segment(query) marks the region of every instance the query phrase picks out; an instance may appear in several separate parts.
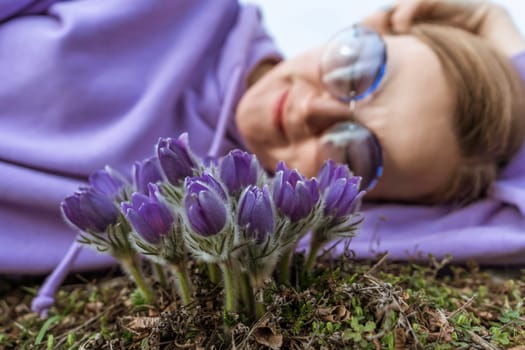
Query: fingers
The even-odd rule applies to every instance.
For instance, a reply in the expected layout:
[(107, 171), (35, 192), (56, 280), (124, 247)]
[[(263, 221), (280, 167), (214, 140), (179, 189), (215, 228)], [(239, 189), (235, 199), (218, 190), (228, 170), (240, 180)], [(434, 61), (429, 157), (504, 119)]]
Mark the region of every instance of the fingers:
[(395, 7), (390, 20), (392, 30), (397, 33), (406, 33), (414, 23), (419, 20), (428, 21), (438, 20), (447, 12), (449, 12), (450, 2), (443, 0), (398, 0)]
[(379, 11), (365, 18), (361, 23), (372, 28), (382, 34), (393, 33), (406, 33), (410, 28), (416, 19), (427, 17), (437, 1), (433, 0), (398, 0), (395, 5), (387, 9)]
[(398, 1), (393, 10), (391, 15), (390, 22), (392, 30), (397, 33), (403, 33), (407, 32), (410, 28), (418, 12), (421, 12), (421, 7), (425, 7), (425, 2), (418, 0), (407, 0), (403, 1)]
[(381, 34), (388, 34), (392, 32), (390, 24), (390, 20), (392, 9), (385, 9), (387, 10), (382, 10), (375, 13), (363, 19), (360, 23), (372, 29)]

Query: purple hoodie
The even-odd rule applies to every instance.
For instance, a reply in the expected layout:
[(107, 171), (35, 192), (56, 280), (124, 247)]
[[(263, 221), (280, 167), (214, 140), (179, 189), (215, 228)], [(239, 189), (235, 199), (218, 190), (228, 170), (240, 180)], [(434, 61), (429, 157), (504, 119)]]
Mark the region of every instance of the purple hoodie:
[[(174, 1), (128, 0), (87, 0), (57, 1), (5, 0), (0, 3), (0, 178), (0, 273), (19, 274), (40, 274), (49, 272), (58, 264), (76, 238), (76, 232), (66, 225), (60, 213), (59, 203), (86, 181), (89, 175), (107, 164), (126, 174), (130, 173), (133, 162), (153, 155), (153, 148), (159, 137), (176, 136), (189, 131), (191, 147), (202, 157), (209, 152), (220, 154), (243, 145), (233, 122), (235, 107), (243, 91), (247, 73), (262, 59), (280, 57), (275, 45), (262, 26), (258, 9), (252, 6), (241, 7), (235, 0), (178, 0)], [(112, 260), (89, 249), (83, 249), (74, 266), (74, 270), (91, 269), (111, 264)]]
[[(79, 253), (78, 246), (73, 245), (76, 233), (63, 222), (58, 204), (87, 180), (88, 175), (108, 164), (124, 173), (129, 173), (132, 162), (149, 157), (159, 136), (175, 136), (189, 131), (191, 147), (200, 155), (224, 153), (232, 148), (243, 146), (232, 117), (239, 98), (243, 91), (246, 74), (258, 62), (266, 58), (279, 59), (279, 54), (262, 26), (257, 9), (250, 6), (240, 7), (235, 0), (184, 0), (168, 1), (134, 0), (74, 0), (70, 1), (4, 0), (0, 5), (0, 169), (0, 273), (21, 274), (40, 274), (52, 270), (67, 252), (71, 258)], [(369, 205), (364, 207), (366, 221), (350, 246), (360, 258), (371, 257), (388, 250), (392, 259), (425, 259), (429, 252), (440, 258), (451, 252), (457, 261), (471, 259), (492, 264), (525, 263), (525, 147), (492, 187), (489, 197), (460, 209), (445, 206)], [(73, 269), (91, 269), (113, 263), (110, 257), (82, 249)], [(50, 278), (33, 305), (35, 310), (44, 312), (52, 302), (52, 295), (66, 267)], [(514, 57), (513, 62), (525, 81), (525, 53)]]

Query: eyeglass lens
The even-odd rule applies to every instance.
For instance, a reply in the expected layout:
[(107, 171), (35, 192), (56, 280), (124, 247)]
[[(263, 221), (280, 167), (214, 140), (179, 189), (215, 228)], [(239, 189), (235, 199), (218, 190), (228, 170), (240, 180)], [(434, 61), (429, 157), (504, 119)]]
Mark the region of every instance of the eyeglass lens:
[(384, 75), (387, 57), (385, 44), (381, 36), (371, 29), (359, 25), (355, 25), (338, 33), (326, 44), (321, 57), (320, 68), (321, 78), (328, 91), (336, 98), (344, 102), (356, 101), (365, 97), (376, 89)]
[[(340, 101), (352, 104), (369, 95), (377, 89), (384, 76), (387, 58), (385, 44), (381, 36), (371, 29), (359, 25), (355, 25), (336, 34), (327, 44), (321, 57), (320, 73), (322, 81), (329, 92)], [(335, 125), (325, 132), (322, 138), (322, 151), (324, 159), (330, 158), (339, 163), (346, 163), (354, 174), (362, 177), (361, 188), (371, 190), (382, 173), (382, 148), (377, 138), (366, 126), (353, 122), (344, 122)]]
[(333, 126), (321, 137), (322, 147), (322, 155), (324, 159), (331, 159), (339, 163), (347, 164), (352, 172), (356, 175), (362, 177), (361, 188), (369, 190), (373, 188), (382, 173), (382, 151), (379, 143), (375, 135), (367, 128), (359, 124), (351, 122), (343, 122)]

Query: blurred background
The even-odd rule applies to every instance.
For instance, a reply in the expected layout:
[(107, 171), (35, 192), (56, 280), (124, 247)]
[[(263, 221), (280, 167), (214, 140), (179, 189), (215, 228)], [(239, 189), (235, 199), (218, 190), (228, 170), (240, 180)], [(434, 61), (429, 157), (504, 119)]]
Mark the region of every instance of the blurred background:
[[(267, 28), (274, 37), (277, 43), (287, 57), (293, 56), (317, 45), (321, 45), (337, 31), (357, 21), (367, 15), (393, 2), (388, 0), (279, 0), (240, 0), (244, 2), (256, 3), (261, 7)], [(493, 0), (493, 2), (502, 4), (509, 10), (522, 33), (525, 33), (525, 1), (519, 0)]]

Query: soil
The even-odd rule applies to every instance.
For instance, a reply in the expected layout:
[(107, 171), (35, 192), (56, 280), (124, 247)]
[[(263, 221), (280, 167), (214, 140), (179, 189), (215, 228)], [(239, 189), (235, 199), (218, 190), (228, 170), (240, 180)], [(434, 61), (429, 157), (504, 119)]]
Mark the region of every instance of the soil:
[[(126, 276), (117, 268), (102, 272), (71, 275), (56, 296), (56, 304), (45, 321), (30, 311), (31, 300), (42, 280), (0, 278), (0, 349), (374, 349), (525, 349), (525, 308), (522, 301), (525, 291), (525, 272), (517, 268), (481, 268), (473, 264), (460, 266), (431, 258), (424, 264), (390, 262), (384, 257), (374, 261), (357, 261), (349, 255), (336, 259), (320, 259), (313, 274), (305, 279), (293, 281), (291, 286), (279, 285), (270, 279), (256, 296), (265, 304), (265, 314), (255, 321), (243, 314), (224, 314), (222, 287), (209, 281), (204, 267), (194, 264), (190, 266), (196, 293), (190, 306), (182, 307), (174, 290), (150, 279), (157, 296), (156, 305), (146, 305), (141, 295)], [(301, 266), (302, 255), (295, 255), (295, 266)]]

